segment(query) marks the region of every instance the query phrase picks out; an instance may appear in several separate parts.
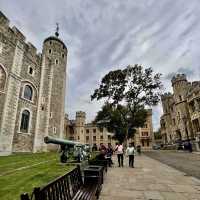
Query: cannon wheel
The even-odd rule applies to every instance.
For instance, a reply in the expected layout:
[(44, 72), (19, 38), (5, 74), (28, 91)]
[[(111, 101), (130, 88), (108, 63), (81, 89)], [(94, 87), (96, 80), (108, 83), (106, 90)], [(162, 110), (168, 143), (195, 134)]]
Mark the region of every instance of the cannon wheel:
[(65, 154), (66, 153), (62, 153), (61, 157), (60, 158), (61, 163), (67, 163), (68, 158), (67, 157)]

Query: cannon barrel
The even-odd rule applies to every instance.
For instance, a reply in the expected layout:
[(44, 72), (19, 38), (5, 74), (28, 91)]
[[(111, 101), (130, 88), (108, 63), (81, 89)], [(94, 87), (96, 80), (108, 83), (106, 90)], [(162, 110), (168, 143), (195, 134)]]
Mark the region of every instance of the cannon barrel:
[(46, 144), (53, 143), (51, 144), (66, 145), (72, 146), (77, 145), (82, 145), (80, 143), (75, 141), (62, 139), (60, 138), (54, 138), (49, 136), (45, 136), (47, 137), (44, 137), (44, 141)]

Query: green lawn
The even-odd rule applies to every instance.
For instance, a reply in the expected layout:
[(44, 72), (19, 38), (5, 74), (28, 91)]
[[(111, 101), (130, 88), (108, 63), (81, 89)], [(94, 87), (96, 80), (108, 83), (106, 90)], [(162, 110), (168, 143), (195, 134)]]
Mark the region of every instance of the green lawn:
[(59, 157), (57, 153), (39, 153), (37, 154), (21, 154), (3, 157), (0, 157), (0, 200), (20, 200), (20, 194), (24, 192), (31, 192), (34, 187), (45, 185), (45, 184), (59, 176), (63, 175), (74, 167), (71, 165), (60, 164)]

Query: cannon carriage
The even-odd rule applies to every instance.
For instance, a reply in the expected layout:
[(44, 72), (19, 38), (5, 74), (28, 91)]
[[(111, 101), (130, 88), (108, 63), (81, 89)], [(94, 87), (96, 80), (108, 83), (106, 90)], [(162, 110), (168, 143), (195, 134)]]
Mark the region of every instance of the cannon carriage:
[(77, 161), (80, 162), (89, 158), (90, 156), (90, 152), (86, 146), (86, 145), (80, 143), (75, 141), (58, 138), (54, 138), (49, 136), (45, 136), (47, 137), (44, 137), (44, 142), (47, 144), (55, 144), (60, 145), (60, 151), (61, 153), (60, 160), (62, 163), (66, 163), (69, 158), (69, 153), (72, 153), (73, 158)]

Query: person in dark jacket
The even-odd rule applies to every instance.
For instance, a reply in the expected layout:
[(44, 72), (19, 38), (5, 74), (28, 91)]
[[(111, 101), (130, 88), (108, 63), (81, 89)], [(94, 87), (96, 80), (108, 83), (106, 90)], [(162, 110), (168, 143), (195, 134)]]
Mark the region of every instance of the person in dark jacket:
[(106, 150), (106, 159), (108, 160), (108, 164), (110, 168), (113, 163), (112, 160), (113, 150), (112, 146), (109, 142), (108, 147)]

